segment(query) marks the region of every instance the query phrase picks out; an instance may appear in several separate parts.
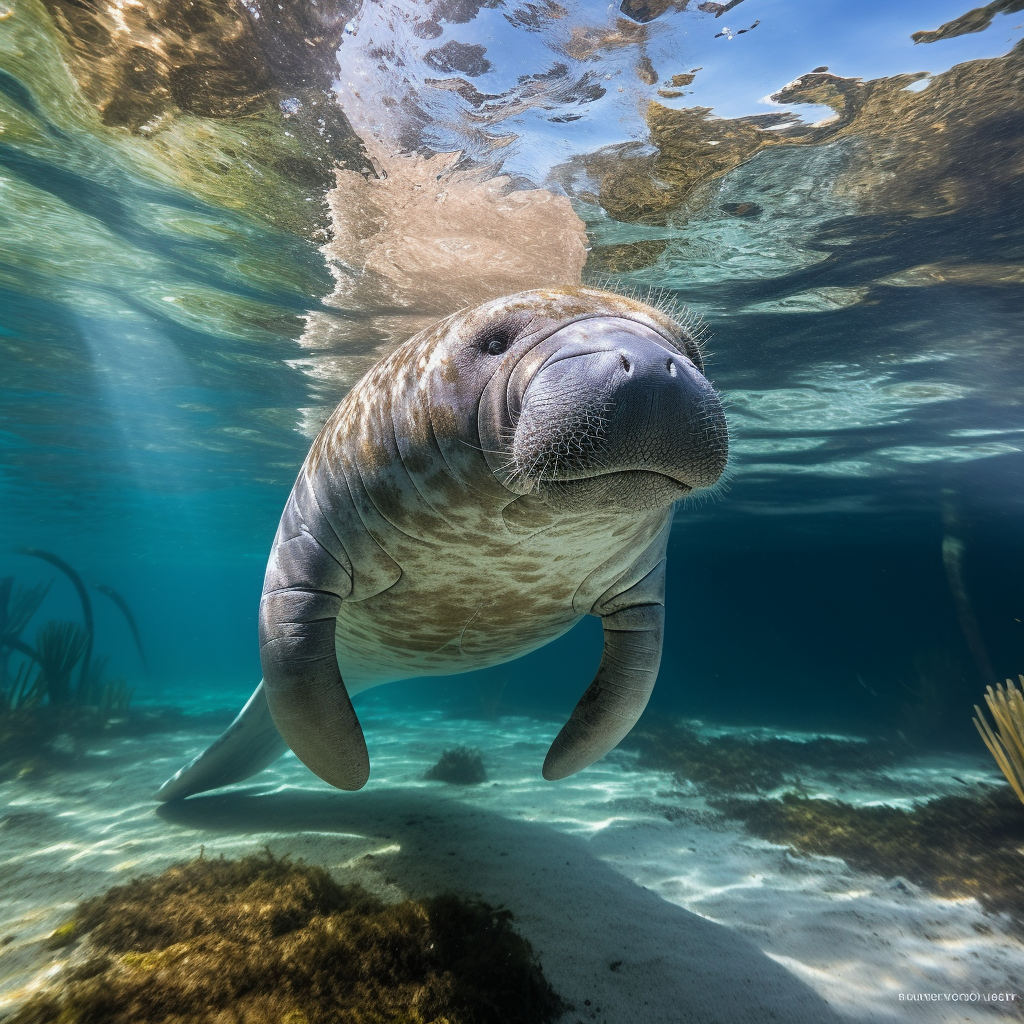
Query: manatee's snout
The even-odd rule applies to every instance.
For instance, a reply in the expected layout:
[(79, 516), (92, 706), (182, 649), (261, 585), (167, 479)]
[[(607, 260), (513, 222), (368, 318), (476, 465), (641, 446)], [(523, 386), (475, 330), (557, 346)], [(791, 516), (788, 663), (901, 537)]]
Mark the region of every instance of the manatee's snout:
[(515, 476), (539, 493), (612, 501), (625, 508), (651, 508), (666, 505), (697, 489), (713, 486), (724, 470), (728, 454), (728, 434), (723, 408), (717, 393), (691, 359), (650, 328), (628, 320), (610, 319), (574, 323), (551, 337), (556, 346), (528, 380), (522, 392), (511, 450)]

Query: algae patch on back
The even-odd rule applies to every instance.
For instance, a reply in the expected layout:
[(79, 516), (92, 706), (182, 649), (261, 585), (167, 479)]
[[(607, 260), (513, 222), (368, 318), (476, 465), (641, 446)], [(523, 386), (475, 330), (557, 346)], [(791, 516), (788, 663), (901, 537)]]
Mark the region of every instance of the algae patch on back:
[(566, 1008), (544, 978), (528, 943), (512, 930), (510, 913), (448, 895), (387, 905), (358, 886), (339, 884), (323, 869), (274, 858), (270, 853), (234, 861), (201, 859), (172, 867), (159, 876), (134, 880), (80, 906), (72, 923), (59, 930), (63, 941), (84, 940), (69, 969), (55, 987), (36, 996), (13, 1017), (10, 1024), (61, 1022), (253, 1022), (288, 1021), (297, 1024), (393, 1024), (487, 1024), (536, 1024), (554, 1019)]

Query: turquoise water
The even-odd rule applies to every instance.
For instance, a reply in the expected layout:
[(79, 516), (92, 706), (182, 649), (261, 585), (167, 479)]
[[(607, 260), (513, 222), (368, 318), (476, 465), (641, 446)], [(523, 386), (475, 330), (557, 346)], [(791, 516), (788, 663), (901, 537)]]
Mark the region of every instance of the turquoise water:
[[(662, 672), (643, 724), (698, 720), (710, 727), (886, 738), (1002, 787), (970, 719), (987, 685), (1024, 671), (1024, 223), (1021, 200), (1023, 15), (1006, 3), (967, 23), (963, 0), (893, 5), (747, 0), (740, 5), (547, 3), (299, 4), (286, 17), (261, 4), (225, 6), (200, 25), (156, 4), (128, 8), (11, 1), (0, 7), (0, 327), (3, 427), (0, 576), (53, 585), (23, 635), (30, 642), (46, 620), (81, 621), (81, 604), (67, 576), (20, 547), (55, 552), (85, 579), (95, 610), (94, 651), (133, 692), (132, 706), (197, 714), (211, 738), (261, 678), (255, 624), (266, 558), (288, 490), (321, 421), (352, 384), (380, 355), (475, 292), (444, 283), (465, 272), (543, 284), (549, 194), (579, 217), (584, 279), (642, 295), (654, 288), (685, 304), (708, 325), (707, 372), (724, 397), (733, 445), (724, 485), (679, 507), (669, 547), (668, 624)], [(571, 711), (600, 655), (599, 624), (592, 620), (525, 661), (465, 677), (399, 683), (359, 698), (375, 729), (410, 728), (427, 747), (438, 708), (486, 753), (489, 734), (507, 762), (517, 741), (529, 746)], [(526, 196), (507, 236), (523, 249), (496, 271), (481, 257), (448, 273), (436, 254), (476, 243), (501, 196)], [(433, 189), (453, 211), (446, 246), (417, 256), (427, 216), (402, 189)], [(197, 752), (177, 723), (160, 742), (161, 770), (172, 770)], [(6, 798), (26, 807), (53, 784), (13, 772)], [(144, 668), (124, 614), (93, 585), (113, 586), (135, 613), (149, 669)], [(937, 772), (911, 787), (913, 801), (947, 794)], [(229, 30), (251, 48), (244, 59), (218, 42)], [(864, 792), (897, 799), (878, 778)], [(401, 249), (390, 272), (384, 243)], [(437, 745), (457, 739), (438, 724)]]

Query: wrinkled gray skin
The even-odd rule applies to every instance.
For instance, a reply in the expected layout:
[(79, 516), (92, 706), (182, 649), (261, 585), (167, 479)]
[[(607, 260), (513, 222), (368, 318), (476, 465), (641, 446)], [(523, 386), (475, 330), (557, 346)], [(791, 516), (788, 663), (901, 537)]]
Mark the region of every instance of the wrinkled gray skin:
[(728, 438), (721, 402), (703, 374), (699, 350), (686, 329), (661, 312), (625, 297), (582, 287), (521, 293), (455, 314), (417, 335), (370, 371), (335, 410), (312, 447), (287, 502), (269, 559), (259, 617), (263, 681), (225, 735), (161, 787), (158, 799), (174, 799), (242, 780), (266, 767), (288, 747), (318, 776), (340, 789), (358, 790), (368, 779), (370, 759), (349, 695), (380, 683), (417, 676), (468, 671), (508, 661), (552, 641), (588, 613), (602, 617), (605, 650), (596, 676), (551, 746), (542, 771), (549, 781), (572, 775), (604, 755), (628, 733), (645, 707), (657, 676), (662, 650), (666, 545), (676, 500), (716, 482), (727, 464)]

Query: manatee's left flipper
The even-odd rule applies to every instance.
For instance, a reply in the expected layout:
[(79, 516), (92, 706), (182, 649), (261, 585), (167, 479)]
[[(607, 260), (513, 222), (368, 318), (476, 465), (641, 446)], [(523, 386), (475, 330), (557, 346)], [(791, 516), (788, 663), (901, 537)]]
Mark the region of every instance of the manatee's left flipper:
[(267, 767), (288, 749), (271, 716), (262, 681), (247, 703), (225, 732), (210, 746), (163, 784), (156, 795), (156, 800), (165, 801), (177, 799), (244, 780)]
[(604, 653), (595, 679), (579, 701), (570, 718), (554, 740), (544, 762), (543, 777), (551, 781), (567, 777), (587, 767), (613, 749), (630, 731), (646, 707), (658, 674), (662, 653), (665, 614), (664, 599), (666, 563), (664, 557), (649, 573), (633, 586), (594, 608), (602, 617), (604, 636)]

